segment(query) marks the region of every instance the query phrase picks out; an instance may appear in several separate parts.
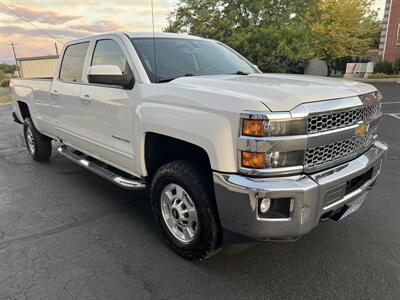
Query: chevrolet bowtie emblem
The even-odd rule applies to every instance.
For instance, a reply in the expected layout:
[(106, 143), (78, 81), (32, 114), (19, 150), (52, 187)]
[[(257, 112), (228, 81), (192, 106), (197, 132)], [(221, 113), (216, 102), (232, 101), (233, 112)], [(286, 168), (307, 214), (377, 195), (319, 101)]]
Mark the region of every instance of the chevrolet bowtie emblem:
[(358, 128), (355, 131), (355, 136), (361, 137), (366, 135), (368, 133), (369, 129), (369, 124), (365, 123), (360, 123)]

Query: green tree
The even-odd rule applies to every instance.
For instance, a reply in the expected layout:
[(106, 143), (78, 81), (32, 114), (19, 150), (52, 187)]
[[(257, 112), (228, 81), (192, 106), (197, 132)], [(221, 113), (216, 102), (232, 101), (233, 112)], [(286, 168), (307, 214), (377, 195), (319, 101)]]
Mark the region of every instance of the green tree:
[(375, 18), (372, 22), (371, 25), (371, 31), (367, 33), (366, 38), (370, 39), (370, 46), (369, 44), (370, 49), (378, 49), (379, 47), (381, 35), (381, 28), (382, 22), (379, 20)]
[(233, 0), (229, 1), (207, 0), (181, 0), (178, 4), (177, 8), (169, 17), (169, 24), (165, 31), (172, 32), (180, 32), (203, 36), (221, 41), (232, 47), (260, 67), (263, 71), (284, 72), (290, 65), (281, 62), (289, 60), (296, 60), (310, 55), (310, 49), (303, 32), (309, 32), (308, 25), (303, 22), (305, 13), (312, 7), (316, 6), (317, 0), (308, 0), (304, 1), (294, 0)]
[(186, 33), (203, 36), (221, 41), (232, 47), (260, 67), (262, 71), (279, 72), (284, 72), (291, 68), (290, 63), (302, 59), (308, 59), (318, 57), (325, 60), (330, 76), (333, 62), (339, 57), (363, 55), (368, 48), (374, 48), (378, 40), (379, 24), (376, 19), (376, 12), (371, 9), (373, 0), (228, 0), (180, 0), (176, 9), (169, 17), (169, 24), (165, 31)]
[(1, 82), (6, 79), (8, 78), (5, 74), (3, 70), (0, 69), (0, 82)]
[(16, 71), (16, 67), (17, 66), (8, 64), (2, 63), (4, 64), (0, 64), (0, 70), (4, 72), (6, 74), (14, 74), (15, 69)]
[(372, 0), (319, 0), (316, 10), (308, 13), (305, 18), (306, 22), (310, 24), (311, 30), (310, 34), (312, 43), (312, 55), (324, 59), (328, 68), (328, 77), (331, 73), (332, 63), (335, 59), (346, 56), (355, 56), (364, 54), (370, 48), (374, 38), (373, 32), (376, 31), (376, 12), (372, 10)]

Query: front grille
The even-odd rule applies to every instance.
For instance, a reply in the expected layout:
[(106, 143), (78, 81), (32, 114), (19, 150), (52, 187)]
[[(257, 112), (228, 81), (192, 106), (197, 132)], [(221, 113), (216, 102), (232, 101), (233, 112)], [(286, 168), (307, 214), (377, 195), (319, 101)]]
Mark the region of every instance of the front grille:
[(381, 103), (376, 104), (365, 107), (342, 111), (325, 113), (309, 116), (307, 120), (308, 132), (309, 134), (322, 132), (332, 130), (349, 126), (353, 125), (360, 121), (365, 121), (376, 118), (380, 114), (380, 109)]
[(354, 137), (347, 140), (337, 142), (313, 148), (308, 149), (305, 154), (304, 165), (305, 169), (309, 169), (317, 167), (338, 160), (344, 159), (350, 155), (361, 151), (367, 148), (372, 142), (374, 138), (375, 131), (371, 131), (366, 135), (362, 137)]

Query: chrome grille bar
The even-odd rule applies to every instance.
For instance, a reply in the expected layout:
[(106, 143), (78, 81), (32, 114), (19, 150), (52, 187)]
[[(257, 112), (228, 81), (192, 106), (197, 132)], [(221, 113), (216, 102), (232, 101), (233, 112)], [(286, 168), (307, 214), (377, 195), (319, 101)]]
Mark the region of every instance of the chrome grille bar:
[(371, 146), (375, 139), (375, 132), (371, 132), (366, 135), (361, 137), (354, 137), (346, 140), (317, 147), (308, 149), (305, 154), (304, 165), (305, 169), (309, 170), (320, 167), (320, 166), (327, 165), (333, 162), (336, 163), (347, 160), (351, 154), (357, 154), (366, 150)]
[(307, 120), (307, 128), (309, 134), (318, 133), (333, 130), (350, 126), (354, 125), (361, 121), (366, 121), (374, 119), (378, 117), (380, 113), (381, 107), (381, 103), (376, 103), (376, 104), (365, 107), (351, 109), (339, 111), (318, 114), (309, 116)]

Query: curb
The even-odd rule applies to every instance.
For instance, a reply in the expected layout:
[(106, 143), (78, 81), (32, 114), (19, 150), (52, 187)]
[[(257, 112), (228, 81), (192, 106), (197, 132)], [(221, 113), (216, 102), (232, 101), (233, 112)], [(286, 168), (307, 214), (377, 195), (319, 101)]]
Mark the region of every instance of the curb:
[(384, 78), (374, 79), (354, 78), (349, 79), (349, 80), (365, 82), (369, 83), (378, 82), (396, 83), (400, 83), (400, 78)]

